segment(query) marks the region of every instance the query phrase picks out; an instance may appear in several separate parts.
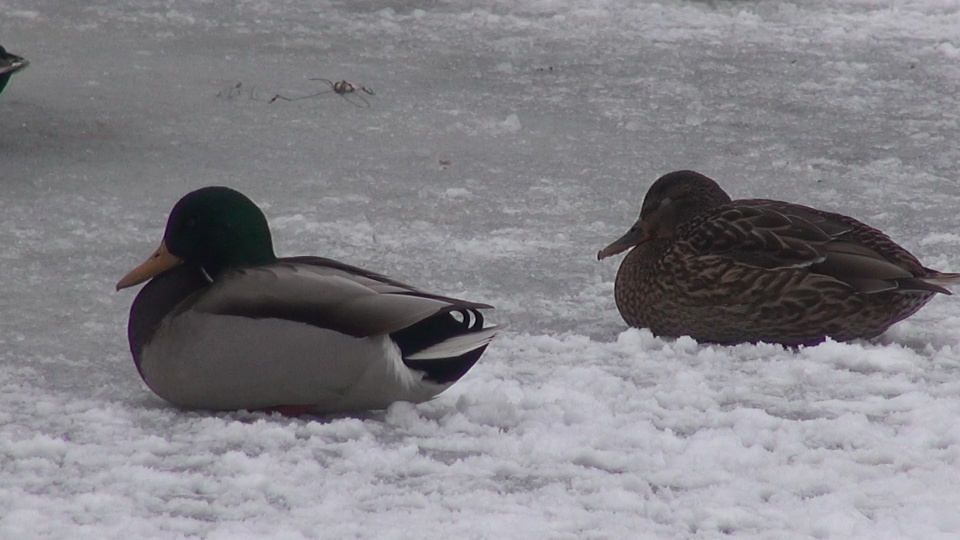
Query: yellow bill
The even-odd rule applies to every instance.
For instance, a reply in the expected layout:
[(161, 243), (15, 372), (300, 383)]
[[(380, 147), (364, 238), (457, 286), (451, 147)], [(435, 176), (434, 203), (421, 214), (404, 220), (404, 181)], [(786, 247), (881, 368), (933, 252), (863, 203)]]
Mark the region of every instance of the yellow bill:
[(125, 275), (116, 285), (116, 291), (142, 283), (153, 277), (182, 263), (182, 260), (169, 252), (166, 246), (165, 242), (161, 242), (159, 248), (145, 261)]

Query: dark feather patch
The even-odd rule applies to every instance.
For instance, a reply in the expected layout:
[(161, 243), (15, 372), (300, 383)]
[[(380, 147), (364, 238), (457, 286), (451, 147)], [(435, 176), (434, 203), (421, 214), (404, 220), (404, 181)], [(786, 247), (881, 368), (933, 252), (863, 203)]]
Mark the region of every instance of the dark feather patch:
[(483, 330), (484, 319), (480, 311), (473, 309), (456, 311), (460, 316), (459, 320), (453, 313), (440, 314), (421, 321), (409, 327), (391, 334), (391, 338), (396, 342), (406, 365), (411, 368), (424, 372), (427, 379), (442, 384), (458, 380), (478, 361), (485, 349), (486, 345), (468, 352), (458, 357), (411, 361), (405, 360), (408, 356), (441, 342), (462, 334)]

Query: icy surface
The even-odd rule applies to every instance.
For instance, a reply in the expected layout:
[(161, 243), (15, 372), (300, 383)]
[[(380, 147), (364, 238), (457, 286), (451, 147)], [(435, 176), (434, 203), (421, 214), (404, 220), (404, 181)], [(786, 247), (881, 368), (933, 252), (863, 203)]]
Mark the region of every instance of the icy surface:
[[(960, 300), (943, 296), (875, 341), (790, 350), (768, 345), (716, 348), (625, 329), (613, 303), (612, 284), (619, 258), (596, 263), (595, 252), (633, 223), (648, 184), (670, 169), (693, 168), (714, 177), (736, 197), (777, 197), (850, 214), (885, 230), (932, 267), (960, 272), (960, 7), (955, 1), (520, 1), (378, 2), (282, 1), (0, 0), (0, 44), (32, 61), (0, 98), (0, 538), (412, 538), (958, 538), (960, 528)], [(262, 205), (271, 221), (279, 253), (327, 255), (444, 293), (495, 304), (491, 318), (508, 328), (465, 379), (431, 403), (350, 417), (289, 419), (255, 414), (210, 414), (173, 410), (141, 383), (126, 347), (125, 320), (134, 292), (113, 293), (115, 281), (156, 247), (170, 206), (188, 190), (213, 183), (237, 187)], [(301, 101), (267, 103), (272, 96), (300, 97), (327, 88), (311, 78), (346, 79), (375, 91), (366, 101), (330, 93)]]

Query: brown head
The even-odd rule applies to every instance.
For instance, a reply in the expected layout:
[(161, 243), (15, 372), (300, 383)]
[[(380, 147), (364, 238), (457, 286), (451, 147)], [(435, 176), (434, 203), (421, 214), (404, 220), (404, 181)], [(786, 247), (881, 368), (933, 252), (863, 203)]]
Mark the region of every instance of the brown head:
[(598, 259), (606, 258), (648, 241), (671, 238), (680, 225), (713, 208), (729, 203), (731, 199), (715, 181), (694, 171), (683, 170), (669, 173), (659, 178), (649, 189), (644, 199), (639, 218), (628, 232), (598, 253)]

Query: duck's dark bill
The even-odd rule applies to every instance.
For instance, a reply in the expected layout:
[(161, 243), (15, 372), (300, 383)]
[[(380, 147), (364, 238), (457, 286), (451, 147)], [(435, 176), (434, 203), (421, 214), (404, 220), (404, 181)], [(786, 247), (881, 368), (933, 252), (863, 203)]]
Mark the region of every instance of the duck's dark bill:
[(597, 256), (598, 260), (617, 254), (646, 241), (650, 239), (643, 224), (639, 220), (627, 233), (603, 249), (598, 252)]
[(165, 242), (161, 242), (159, 248), (144, 262), (132, 270), (119, 281), (116, 286), (116, 291), (142, 283), (155, 276), (182, 263), (183, 261), (169, 252), (166, 246)]

